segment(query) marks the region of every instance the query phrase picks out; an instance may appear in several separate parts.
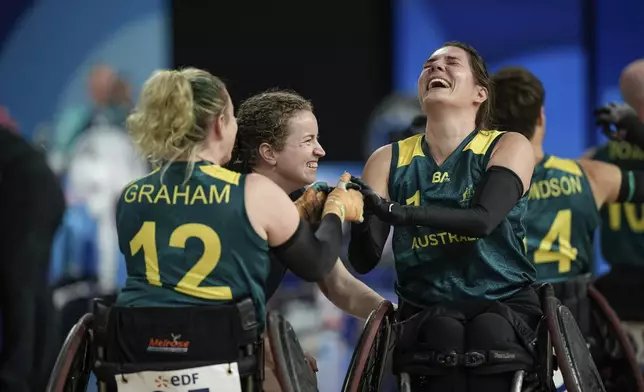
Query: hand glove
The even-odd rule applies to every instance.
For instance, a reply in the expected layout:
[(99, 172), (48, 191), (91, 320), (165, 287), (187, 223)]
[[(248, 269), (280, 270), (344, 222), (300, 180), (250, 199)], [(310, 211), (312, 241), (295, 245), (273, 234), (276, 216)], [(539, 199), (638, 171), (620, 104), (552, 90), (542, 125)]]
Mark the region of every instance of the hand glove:
[(623, 140), (627, 138), (627, 134), (631, 130), (627, 129), (627, 124), (631, 123), (637, 116), (636, 112), (629, 106), (625, 104), (619, 104), (612, 102), (607, 105), (599, 108), (594, 111), (597, 125), (602, 127), (603, 132), (611, 139)]
[[(319, 189), (324, 189), (323, 185), (316, 187), (315, 184), (307, 189), (294, 203), (301, 218), (305, 219), (308, 223), (314, 223), (319, 220), (328, 194)], [(321, 183), (327, 186), (326, 183)]]
[(340, 178), (337, 186), (327, 197), (322, 215), (324, 216), (328, 213), (333, 213), (339, 216), (342, 221), (359, 222), (363, 222), (363, 210), (364, 206), (362, 194), (350, 185), (351, 174), (345, 172)]
[(359, 186), (364, 199), (364, 203), (367, 211), (372, 213), (378, 217), (383, 222), (393, 225), (402, 224), (404, 221), (406, 216), (399, 203), (389, 201), (381, 197), (371, 189), (371, 187), (358, 177), (351, 177), (351, 182)]

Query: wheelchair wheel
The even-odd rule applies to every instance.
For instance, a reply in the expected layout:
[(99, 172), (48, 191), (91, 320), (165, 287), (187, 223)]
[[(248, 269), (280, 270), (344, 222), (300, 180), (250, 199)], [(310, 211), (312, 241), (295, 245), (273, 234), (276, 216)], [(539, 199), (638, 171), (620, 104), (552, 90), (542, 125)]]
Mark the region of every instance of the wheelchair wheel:
[(379, 389), (386, 362), (391, 334), (394, 312), (393, 304), (389, 301), (384, 300), (379, 306), (369, 317), (355, 349), (344, 381), (342, 391), (347, 392), (377, 392)]
[[(622, 390), (626, 389), (640, 392), (644, 392), (644, 379), (637, 363), (633, 348), (629, 339), (622, 327), (619, 318), (603, 295), (591, 284), (588, 291), (591, 299), (591, 305), (593, 309), (593, 313), (604, 319), (597, 323), (607, 325), (608, 329), (606, 339), (615, 339), (618, 347), (617, 353), (608, 355), (611, 357), (619, 357), (611, 359), (621, 362), (616, 366), (611, 366), (618, 370), (622, 370), (628, 373), (622, 382), (616, 381), (617, 386), (615, 390)], [(615, 379), (620, 377), (613, 374), (611, 379)], [(627, 385), (618, 385), (622, 383)], [(609, 373), (615, 373), (614, 371)]]
[(75, 392), (86, 391), (91, 370), (91, 326), (93, 322), (93, 314), (85, 314), (73, 327), (70, 331), (57, 358), (47, 386), (46, 392)]
[(275, 362), (277, 379), (284, 392), (317, 392), (317, 378), (314, 372), (310, 367), (295, 333), (290, 323), (275, 311), (269, 311), (267, 317), (267, 325), (270, 347)]
[(559, 367), (563, 377), (567, 392), (605, 392), (602, 379), (592, 358), (584, 337), (579, 329), (573, 315), (567, 307), (561, 304), (554, 295), (554, 291), (551, 285), (545, 284), (542, 290), (542, 301), (544, 313)]

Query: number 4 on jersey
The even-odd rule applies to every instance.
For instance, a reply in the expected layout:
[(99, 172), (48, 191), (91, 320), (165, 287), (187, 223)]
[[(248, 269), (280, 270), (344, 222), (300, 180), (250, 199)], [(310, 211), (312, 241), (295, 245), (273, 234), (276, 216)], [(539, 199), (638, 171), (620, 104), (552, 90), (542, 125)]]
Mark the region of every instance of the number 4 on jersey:
[[(569, 208), (558, 212), (548, 232), (539, 245), (539, 249), (534, 252), (534, 263), (545, 263), (558, 262), (558, 273), (568, 273), (571, 269), (571, 262), (577, 259), (578, 250), (571, 245), (572, 212)], [(553, 252), (552, 248), (554, 242), (558, 242), (558, 250)]]

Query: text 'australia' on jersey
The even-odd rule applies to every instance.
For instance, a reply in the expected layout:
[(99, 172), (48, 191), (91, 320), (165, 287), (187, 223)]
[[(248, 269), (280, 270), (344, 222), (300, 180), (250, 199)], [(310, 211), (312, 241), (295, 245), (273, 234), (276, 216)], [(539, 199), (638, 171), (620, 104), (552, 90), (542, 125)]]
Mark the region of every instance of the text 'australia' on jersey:
[(128, 278), (117, 302), (121, 306), (151, 307), (205, 305), (213, 305), (220, 301), (229, 302), (251, 297), (254, 301), (258, 315), (263, 318), (265, 311), (264, 286), (269, 267), (267, 242), (256, 233), (249, 222), (245, 207), (244, 191), (246, 176), (206, 162), (196, 163), (192, 174), (184, 185), (187, 162), (174, 162), (162, 176), (159, 169), (126, 186), (118, 202), (117, 215), (117, 228), (120, 250), (125, 255)]
[[(535, 269), (526, 257), (524, 244), (525, 228), (523, 221), (526, 210), (527, 197), (523, 196), (494, 231), (486, 238), (474, 238), (420, 226), (395, 226), (392, 243), (398, 279), (396, 287), (398, 294), (405, 300), (420, 307), (440, 302), (473, 299), (501, 299), (509, 296), (535, 281)], [(389, 181), (389, 195), (391, 200), (408, 205), (430, 205), (465, 209), (470, 207), (475, 188), (483, 178), (492, 152), (502, 133), (497, 131), (473, 131), (439, 167), (430, 154), (424, 135), (417, 135), (393, 144)]]
[[(601, 209), (602, 222), (600, 239), (602, 254), (610, 265), (621, 266), (619, 265), (629, 266), (644, 267), (644, 204), (628, 203), (612, 203)], [(594, 159), (614, 164), (624, 170), (644, 170), (644, 151), (638, 147), (624, 141), (611, 141), (600, 148), (595, 152)]]
[(572, 160), (546, 155), (535, 167), (528, 199), (528, 212), (526, 217), (528, 258), (534, 263), (537, 270), (537, 280), (543, 282), (558, 282), (580, 275), (592, 273), (594, 259), (593, 244), (594, 232), (600, 222), (599, 214), (589, 181), (579, 164)]

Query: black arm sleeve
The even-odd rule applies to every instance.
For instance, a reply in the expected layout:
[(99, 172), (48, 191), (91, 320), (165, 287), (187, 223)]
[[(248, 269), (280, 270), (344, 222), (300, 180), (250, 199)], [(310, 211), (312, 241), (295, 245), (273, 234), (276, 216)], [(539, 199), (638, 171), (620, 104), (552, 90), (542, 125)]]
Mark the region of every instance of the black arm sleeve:
[(348, 255), (349, 261), (358, 274), (365, 274), (369, 272), (379, 263), (390, 229), (390, 225), (382, 221), (376, 216), (365, 209), (364, 214), (364, 221), (358, 224), (354, 223), (351, 226), (351, 239), (349, 244)]
[(644, 203), (644, 171), (622, 171), (622, 181), (617, 202), (627, 202)]
[(482, 238), (490, 234), (500, 223), (523, 195), (523, 183), (516, 173), (507, 168), (499, 166), (492, 166), (487, 170), (483, 179), (477, 186), (474, 193), (471, 208), (466, 209), (450, 208), (435, 206), (410, 206), (392, 205), (392, 214), (400, 214), (394, 209), (401, 209), (401, 224), (426, 226), (451, 232), (455, 234)]
[(311, 227), (306, 221), (302, 220), (294, 234), (283, 244), (272, 249), (276, 257), (297, 276), (309, 282), (314, 282), (323, 279), (333, 268), (340, 254), (342, 242), (342, 222), (336, 214), (327, 214), (322, 219), (318, 230), (314, 233)]

